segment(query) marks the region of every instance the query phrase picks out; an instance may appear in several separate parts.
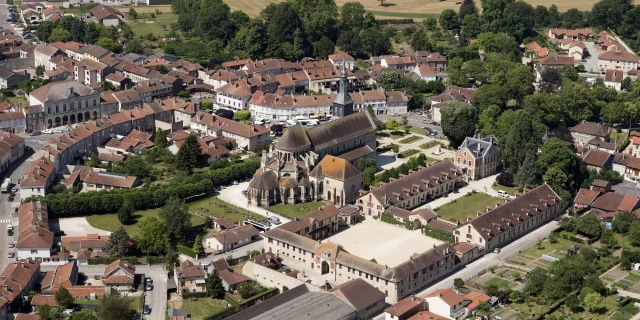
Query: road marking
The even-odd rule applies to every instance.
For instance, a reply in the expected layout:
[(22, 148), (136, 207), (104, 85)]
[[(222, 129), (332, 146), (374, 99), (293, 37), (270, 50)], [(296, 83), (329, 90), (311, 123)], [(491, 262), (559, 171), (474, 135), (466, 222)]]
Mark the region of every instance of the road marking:
[(11, 219), (0, 219), (0, 224), (6, 223), (9, 224), (11, 223)]

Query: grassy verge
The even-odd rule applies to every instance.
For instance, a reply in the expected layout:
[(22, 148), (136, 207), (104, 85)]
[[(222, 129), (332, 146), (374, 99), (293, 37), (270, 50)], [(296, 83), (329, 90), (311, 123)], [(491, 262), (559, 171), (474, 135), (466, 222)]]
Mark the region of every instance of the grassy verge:
[(195, 250), (194, 252), (192, 248), (187, 247), (183, 245), (178, 244), (176, 247), (177, 251), (183, 254), (193, 258), (196, 258), (196, 255)]
[(558, 242), (554, 244), (550, 243), (548, 239), (543, 241), (540, 248), (538, 247), (537, 243), (522, 252), (526, 255), (534, 257), (540, 257), (544, 254), (550, 253), (551, 251), (556, 250), (560, 251), (564, 253), (570, 245), (574, 244), (574, 242), (564, 239), (557, 237)]
[(425, 143), (419, 146), (422, 149), (428, 149), (436, 146), (440, 144), (437, 141), (433, 140), (432, 141)]
[(493, 197), (485, 193), (477, 192), (478, 193), (463, 196), (448, 203), (440, 207), (436, 210), (440, 219), (455, 222), (456, 220), (465, 221), (467, 217), (476, 217), (476, 211), (486, 211), (486, 207), (489, 206), (493, 207), (501, 198)]
[[(87, 216), (86, 218), (89, 224), (94, 227), (100, 229), (113, 232), (122, 226), (117, 217), (117, 214), (103, 214), (101, 215), (95, 215)], [(124, 226), (130, 236), (134, 237), (140, 234), (139, 224), (144, 218), (151, 217), (159, 218), (160, 208), (148, 210), (138, 211), (133, 213), (132, 223)], [(198, 225), (204, 223), (206, 219), (195, 215), (191, 215), (191, 221), (193, 225)]]
[(506, 192), (510, 195), (514, 195), (517, 193), (521, 193), (521, 192), (518, 188), (514, 187), (509, 187), (500, 185), (496, 183), (495, 182), (492, 186), (492, 190), (493, 189), (496, 191), (502, 190)]
[(413, 127), (412, 126), (409, 130), (410, 132), (427, 136), (428, 135), (427, 131), (421, 128)]
[(213, 197), (190, 203), (189, 205), (190, 209), (206, 216), (212, 216), (221, 217), (233, 223), (237, 224), (248, 218), (255, 221), (266, 221), (266, 217), (253, 213), (244, 208), (240, 208), (223, 201), (216, 197)]
[(227, 302), (223, 300), (219, 300), (208, 298), (199, 298), (194, 301), (189, 300), (171, 301), (169, 302), (172, 307), (182, 310), (186, 311), (190, 316), (192, 320), (202, 320), (207, 316), (215, 314), (219, 312), (227, 307)]
[(626, 140), (629, 134), (628, 132), (615, 132), (615, 131), (610, 134), (610, 139), (613, 140), (623, 141)]
[(277, 204), (270, 207), (269, 206), (269, 210), (288, 218), (292, 219), (303, 216), (317, 210), (326, 203), (324, 202), (309, 202), (304, 204)]
[(415, 142), (422, 139), (421, 137), (414, 135), (399, 141), (399, 143), (407, 144)]

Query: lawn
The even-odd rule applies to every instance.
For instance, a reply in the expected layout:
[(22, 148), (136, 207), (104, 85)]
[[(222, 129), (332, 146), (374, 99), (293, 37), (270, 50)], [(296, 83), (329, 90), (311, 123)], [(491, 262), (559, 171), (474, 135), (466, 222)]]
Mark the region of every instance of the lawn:
[(509, 187), (500, 185), (496, 183), (494, 183), (491, 188), (497, 191), (502, 190), (506, 192), (510, 195), (514, 195), (517, 193), (523, 193), (516, 187)]
[(219, 300), (208, 298), (198, 298), (194, 301), (188, 300), (170, 301), (169, 304), (174, 308), (186, 311), (188, 313), (192, 320), (201, 320), (208, 316), (214, 315), (227, 307), (227, 302), (223, 300)]
[(564, 239), (557, 237), (558, 242), (554, 244), (551, 244), (548, 239), (543, 241), (542, 242), (542, 246), (539, 250), (537, 243), (525, 250), (523, 254), (533, 257), (539, 258), (544, 254), (546, 254), (554, 250), (560, 251), (564, 253), (570, 245), (574, 244), (574, 242)]
[(266, 217), (250, 212), (245, 208), (239, 208), (223, 201), (216, 197), (209, 198), (194, 202), (189, 204), (190, 209), (199, 212), (205, 216), (212, 216), (221, 217), (233, 223), (237, 224), (247, 219), (247, 218), (256, 221), (266, 221)]
[[(103, 214), (101, 215), (95, 215), (87, 216), (86, 218), (89, 224), (94, 227), (100, 229), (113, 232), (122, 226), (117, 217), (117, 214)], [(144, 218), (151, 217), (159, 218), (160, 208), (156, 209), (137, 211), (133, 213), (133, 223), (124, 226), (130, 236), (134, 237), (140, 234), (139, 224)], [(204, 218), (195, 215), (191, 215), (191, 220), (193, 225), (201, 224), (205, 222)]]
[(317, 210), (317, 209), (326, 204), (323, 202), (309, 202), (304, 204), (301, 203), (297, 204), (277, 204), (269, 207), (269, 210), (288, 218), (291, 219), (302, 216)]
[(613, 131), (615, 132), (611, 132), (610, 137), (611, 140), (614, 140), (623, 141), (627, 139), (629, 133), (627, 132), (617, 132)]
[(440, 143), (437, 141), (433, 140), (418, 146), (422, 149), (428, 149), (436, 146)]
[(414, 135), (411, 136), (399, 141), (399, 143), (407, 144), (415, 142), (422, 139), (421, 137)]
[(399, 153), (400, 156), (401, 154), (403, 158), (408, 158), (419, 153), (421, 153), (417, 150), (413, 149), (409, 149), (404, 151), (403, 151)]
[(487, 206), (494, 207), (497, 202), (501, 200), (501, 198), (493, 197), (485, 193), (477, 192), (478, 193), (463, 196), (436, 209), (439, 219), (455, 222), (456, 220), (465, 221), (468, 216), (474, 218), (476, 217), (477, 210), (485, 212)]
[(421, 128), (413, 127), (409, 128), (410, 132), (423, 135), (428, 135), (427, 131)]
[(146, 35), (150, 33), (154, 34), (157, 37), (163, 37), (170, 32), (170, 24), (176, 23), (178, 19), (178, 15), (171, 12), (165, 12), (160, 15), (158, 15), (154, 18), (146, 17), (142, 18), (138, 18), (137, 21), (134, 21), (127, 19), (126, 22), (137, 36), (142, 35)]

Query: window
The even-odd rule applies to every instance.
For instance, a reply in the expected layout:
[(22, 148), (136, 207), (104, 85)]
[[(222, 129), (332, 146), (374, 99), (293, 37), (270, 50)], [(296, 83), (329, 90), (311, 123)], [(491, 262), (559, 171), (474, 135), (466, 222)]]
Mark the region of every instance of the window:
[(31, 250), (31, 254), (38, 254), (38, 250)]

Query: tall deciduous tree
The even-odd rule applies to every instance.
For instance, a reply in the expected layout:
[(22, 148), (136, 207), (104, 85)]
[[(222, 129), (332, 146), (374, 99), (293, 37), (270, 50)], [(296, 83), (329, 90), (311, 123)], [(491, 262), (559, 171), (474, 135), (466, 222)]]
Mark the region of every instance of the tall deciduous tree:
[(365, 29), (360, 32), (360, 38), (363, 51), (371, 56), (375, 56), (385, 54), (391, 50), (391, 44), (389, 38), (381, 32), (379, 28), (375, 27)]
[(462, 20), (462, 26), (461, 35), (467, 39), (472, 39), (478, 36), (482, 31), (482, 27), (480, 17), (476, 14), (470, 14), (465, 16)]
[(49, 37), (49, 42), (66, 42), (70, 40), (71, 40), (71, 34), (69, 30), (64, 29), (60, 27), (55, 27), (57, 28), (53, 28)]
[(347, 2), (342, 6), (341, 11), (341, 22), (343, 30), (358, 30), (363, 27), (365, 14), (366, 12), (364, 7), (361, 3), (357, 2)]
[[(159, 128), (158, 128), (155, 135), (154, 139), (154, 143), (157, 147), (161, 148), (165, 148), (168, 146), (167, 135), (165, 131)], [(204, 100), (203, 103), (204, 105)]]
[(635, 246), (640, 246), (640, 221), (633, 221), (630, 226), (628, 236), (630, 244), (634, 245)]
[(459, 21), (463, 21), (466, 16), (469, 15), (477, 15), (478, 13), (478, 9), (476, 5), (474, 0), (464, 0), (461, 5), (459, 11)]
[(541, 74), (541, 80), (539, 84), (539, 90), (544, 93), (555, 93), (561, 85), (562, 81), (561, 75), (559, 73), (556, 68), (546, 68)]
[(100, 303), (96, 311), (97, 315), (100, 320), (112, 320), (133, 319), (135, 315), (135, 310), (131, 306), (130, 300), (126, 297), (122, 296), (116, 291), (104, 296), (100, 301)]
[(402, 88), (402, 76), (396, 71), (383, 71), (379, 76), (377, 82), (378, 85), (386, 90), (397, 90)]
[(449, 83), (459, 86), (466, 84), (469, 81), (463, 69), (463, 59), (459, 57), (456, 57), (450, 60), (449, 65), (447, 69)]
[(324, 36), (318, 41), (313, 43), (313, 56), (319, 59), (327, 59), (328, 55), (334, 53), (335, 49), (335, 45), (330, 39), (325, 36)]
[(61, 312), (58, 308), (54, 308), (48, 305), (42, 305), (37, 308), (36, 314), (39, 318), (41, 320), (62, 320), (63, 316)]
[(155, 217), (147, 217), (140, 222), (140, 235), (136, 237), (136, 245), (140, 251), (148, 255), (161, 255), (165, 253), (170, 246), (170, 242), (167, 236), (171, 231), (165, 222)]
[(459, 27), (459, 17), (454, 10), (450, 9), (447, 9), (443, 10), (439, 17), (439, 21), (440, 25), (443, 30), (449, 30), (454, 29)]
[(197, 137), (193, 133), (185, 139), (185, 141), (178, 151), (176, 159), (176, 166), (179, 170), (183, 170), (189, 173), (191, 173), (198, 164), (202, 153)]
[(107, 243), (104, 249), (107, 254), (114, 256), (123, 257), (127, 255), (130, 245), (130, 237), (127, 231), (122, 226), (111, 234)]
[(524, 162), (526, 156), (533, 152), (537, 152), (537, 141), (535, 131), (529, 114), (523, 111), (517, 111), (515, 117), (515, 118), (508, 135), (506, 136), (503, 147), (501, 150), (501, 158), (503, 161), (504, 167), (513, 173), (517, 173), (518, 169)]
[(200, 235), (197, 235), (194, 241), (193, 250), (196, 254), (196, 258), (201, 257), (205, 252)]
[(526, 156), (522, 165), (518, 170), (514, 178), (515, 185), (521, 188), (530, 188), (535, 186), (539, 183), (539, 179), (540, 173), (537, 161), (537, 155), (535, 152), (531, 152)]
[(165, 206), (160, 210), (159, 217), (164, 220), (167, 226), (171, 226), (171, 235), (174, 241), (180, 241), (185, 237), (192, 225), (191, 220), (191, 216), (185, 203), (185, 202), (176, 198), (172, 198), (166, 202)]
[(129, 224), (132, 218), (132, 215), (135, 210), (133, 203), (128, 199), (126, 199), (119, 208), (117, 216), (120, 223), (124, 225), (125, 225)]
[(444, 135), (448, 137), (451, 142), (454, 146), (460, 145), (466, 137), (473, 136), (475, 129), (476, 121), (475, 108), (469, 104), (461, 102), (446, 102), (441, 109), (442, 120), (441, 124)]
[(620, 211), (614, 219), (612, 223), (612, 229), (617, 233), (626, 233), (628, 232), (632, 222), (636, 221), (637, 219), (634, 213), (627, 211)]
[(56, 290), (55, 295), (55, 299), (59, 306), (64, 309), (67, 309), (72, 306), (74, 302), (74, 298), (73, 297), (70, 293), (65, 287), (61, 286)]

